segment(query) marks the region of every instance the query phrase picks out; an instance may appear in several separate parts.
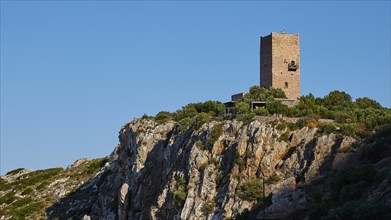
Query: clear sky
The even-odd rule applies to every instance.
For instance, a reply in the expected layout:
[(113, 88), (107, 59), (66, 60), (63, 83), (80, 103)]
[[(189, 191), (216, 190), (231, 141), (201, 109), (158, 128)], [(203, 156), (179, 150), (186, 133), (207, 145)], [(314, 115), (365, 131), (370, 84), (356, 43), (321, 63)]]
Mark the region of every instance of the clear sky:
[(368, 97), (376, 100), (384, 106), (390, 107), (390, 1), (328, 1), (324, 2), (218, 1), (195, 1), (191, 2), (165, 1), (145, 2), (113, 1), (1, 1), (1, 174), (19, 167), (38, 169), (59, 166), (66, 166), (83, 157), (95, 158), (109, 155), (118, 143), (118, 132), (122, 125), (144, 114), (154, 115), (161, 110), (174, 111), (187, 103), (211, 100), (228, 101), (231, 94), (247, 91), (250, 86), (259, 84), (259, 37), (286, 29), (287, 33), (299, 33), (301, 44), (301, 94), (312, 93), (316, 96), (323, 96), (333, 89), (345, 91), (355, 97)]

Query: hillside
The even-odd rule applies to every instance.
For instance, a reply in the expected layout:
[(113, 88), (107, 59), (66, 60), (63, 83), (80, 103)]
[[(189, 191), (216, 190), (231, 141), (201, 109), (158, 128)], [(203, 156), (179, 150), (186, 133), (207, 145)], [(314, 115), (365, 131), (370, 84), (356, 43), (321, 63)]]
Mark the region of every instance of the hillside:
[(45, 209), (53, 205), (59, 198), (68, 197), (75, 193), (81, 187), (85, 187), (85, 183), (89, 181), (107, 162), (107, 158), (99, 159), (84, 159), (78, 160), (73, 164), (64, 169), (62, 168), (54, 168), (34, 171), (20, 168), (9, 172), (0, 178), (0, 219), (45, 219), (46, 214)]

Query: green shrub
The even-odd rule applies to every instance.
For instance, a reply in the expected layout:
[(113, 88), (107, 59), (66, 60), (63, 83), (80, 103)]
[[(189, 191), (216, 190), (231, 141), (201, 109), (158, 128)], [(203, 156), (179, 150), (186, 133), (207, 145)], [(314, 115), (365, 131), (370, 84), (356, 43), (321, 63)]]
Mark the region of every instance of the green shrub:
[(281, 114), (285, 115), (287, 114), (289, 110), (288, 106), (283, 104), (279, 101), (268, 101), (266, 104), (266, 108), (270, 114)]
[(158, 113), (155, 117), (155, 121), (159, 124), (163, 124), (167, 122), (172, 119), (172, 114), (169, 112), (166, 111), (162, 111)]
[(239, 120), (242, 121), (244, 125), (248, 125), (249, 124), (254, 120), (255, 114), (253, 113), (249, 113), (241, 115), (240, 114)]
[(349, 136), (354, 137), (355, 135), (355, 130), (357, 126), (358, 125), (354, 123), (351, 123), (347, 124), (342, 124), (340, 128), (342, 134), (346, 136)]
[(21, 194), (22, 195), (29, 195), (33, 193), (35, 191), (33, 189), (29, 188), (25, 189)]
[(213, 126), (211, 133), (207, 141), (206, 146), (208, 150), (212, 150), (214, 144), (223, 133), (223, 125), (222, 123), (218, 123)]
[(254, 110), (253, 112), (257, 115), (260, 116), (265, 116), (269, 115), (269, 111), (265, 108), (264, 107), (260, 107), (255, 109)]
[(235, 157), (235, 164), (238, 165), (239, 170), (240, 174), (245, 168), (245, 163), (242, 157), (241, 157), (239, 152), (236, 152)]
[(11, 204), (14, 206), (17, 207), (22, 207), (28, 204), (29, 204), (34, 200), (30, 197), (26, 197), (24, 198), (20, 198), (22, 199), (17, 200)]
[(273, 184), (277, 183), (280, 179), (276, 173), (274, 173), (264, 182), (267, 184)]
[(23, 170), (25, 169), (23, 168), (17, 168), (17, 169), (7, 172), (6, 175), (14, 175), (18, 173)]
[(178, 130), (180, 131), (184, 131), (188, 129), (192, 124), (192, 120), (189, 118), (183, 118), (185, 119), (181, 119), (178, 123)]
[(84, 171), (83, 173), (88, 174), (92, 174), (98, 172), (102, 166), (104, 161), (108, 162), (107, 161), (107, 158), (101, 158), (103, 159), (98, 159), (92, 160), (85, 170)]
[(175, 190), (173, 193), (173, 203), (175, 207), (179, 209), (181, 207), (182, 207), (187, 197), (187, 192), (186, 181), (184, 177), (180, 177), (177, 181), (176, 185)]
[(290, 131), (294, 131), (298, 129), (299, 127), (297, 123), (293, 123), (289, 122), (287, 123), (286, 123), (288, 128)]
[(331, 123), (325, 123), (327, 124), (322, 124), (320, 127), (323, 133), (329, 134), (334, 133), (338, 132), (337, 131), (337, 129), (335, 125)]
[(342, 107), (347, 107), (351, 105), (352, 103), (352, 97), (348, 94), (344, 92), (336, 90), (334, 91), (332, 91), (327, 95), (323, 98), (322, 103), (325, 106), (329, 108)]
[(371, 108), (378, 109), (382, 109), (382, 107), (377, 101), (370, 99), (366, 97), (362, 98), (357, 98), (355, 102), (355, 105), (359, 108), (364, 109)]
[(282, 130), (286, 129), (287, 125), (283, 122), (279, 123), (276, 127), (277, 128), (275, 129)]
[(197, 112), (202, 112), (210, 114), (208, 115), (215, 116), (221, 114), (225, 112), (225, 107), (223, 103), (216, 101), (210, 101), (210, 100), (203, 103), (198, 103), (196, 104), (196, 108)]
[(207, 216), (213, 212), (214, 209), (214, 205), (215, 206), (213, 202), (209, 201), (208, 201), (201, 207), (201, 211), (205, 217), (206, 216)]
[(192, 118), (198, 114), (198, 113), (194, 105), (195, 104), (188, 104), (188, 105), (184, 107), (180, 110), (177, 111), (174, 117), (175, 120), (178, 121), (179, 121), (185, 118)]
[(36, 188), (37, 191), (39, 191), (43, 189), (51, 183), (48, 181), (43, 181), (43, 182), (39, 184)]
[(146, 114), (142, 114), (144, 115), (140, 118), (143, 119), (149, 120), (155, 118), (152, 116), (150, 116)]
[(198, 149), (203, 150), (204, 148), (202, 141), (198, 140), (195, 144)]
[(236, 103), (235, 104), (235, 113), (241, 115), (250, 113), (251, 109), (250, 108), (250, 104), (245, 102), (238, 102)]
[(44, 170), (39, 170), (25, 174), (17, 181), (13, 183), (14, 187), (14, 190), (20, 189), (19, 190), (26, 188), (27, 186), (31, 186), (56, 176), (60, 174), (63, 170), (63, 168), (52, 168)]
[(263, 197), (263, 190), (262, 183), (260, 179), (252, 179), (247, 182), (244, 183), (239, 189), (239, 198), (243, 200), (254, 200), (258, 201), (262, 199)]
[(198, 170), (200, 171), (204, 171), (208, 166), (208, 163), (203, 163), (199, 168)]
[(10, 192), (6, 194), (1, 197), (0, 198), (0, 205), (3, 204), (10, 204), (16, 200), (15, 194), (14, 192)]
[(288, 143), (289, 141), (289, 136), (290, 138), (289, 132), (284, 132), (286, 133), (281, 134), (278, 139), (278, 141), (282, 142), (283, 141)]
[(9, 183), (0, 177), (0, 189), (4, 191), (9, 189), (12, 187), (8, 184)]
[(196, 130), (200, 128), (201, 128), (202, 125), (206, 123), (210, 122), (211, 118), (211, 116), (209, 114), (202, 112), (198, 114), (197, 114), (194, 119), (193, 128)]

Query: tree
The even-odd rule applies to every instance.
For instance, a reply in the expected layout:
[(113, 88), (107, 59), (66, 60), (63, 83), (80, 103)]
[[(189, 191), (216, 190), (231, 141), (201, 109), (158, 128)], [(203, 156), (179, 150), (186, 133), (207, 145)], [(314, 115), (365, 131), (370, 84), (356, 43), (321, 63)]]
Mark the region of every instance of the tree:
[(236, 114), (244, 114), (249, 113), (251, 109), (250, 110), (250, 106), (249, 103), (245, 102), (237, 102), (235, 105), (235, 110)]
[(365, 97), (363, 98), (357, 98), (355, 102), (355, 103), (358, 108), (364, 109), (372, 107), (372, 108), (377, 109), (381, 109), (382, 107), (378, 102), (372, 99)]
[(155, 117), (155, 121), (159, 124), (163, 124), (170, 120), (172, 117), (171, 113), (166, 111), (162, 111), (158, 113)]
[(323, 98), (323, 105), (329, 108), (338, 107), (347, 107), (351, 105), (352, 103), (352, 97), (348, 94), (344, 92), (336, 90), (331, 92)]

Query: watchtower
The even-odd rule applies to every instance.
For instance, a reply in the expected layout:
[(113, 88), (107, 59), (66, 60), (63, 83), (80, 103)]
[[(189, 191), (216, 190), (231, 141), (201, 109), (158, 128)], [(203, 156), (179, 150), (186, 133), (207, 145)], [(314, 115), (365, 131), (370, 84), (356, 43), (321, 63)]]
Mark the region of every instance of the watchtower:
[(285, 93), (288, 99), (296, 99), (300, 97), (300, 59), (299, 34), (288, 34), (282, 33), (280, 34), (273, 32), (269, 35), (264, 37), (261, 36), (260, 43), (260, 86), (267, 88), (273, 87), (282, 89)]

